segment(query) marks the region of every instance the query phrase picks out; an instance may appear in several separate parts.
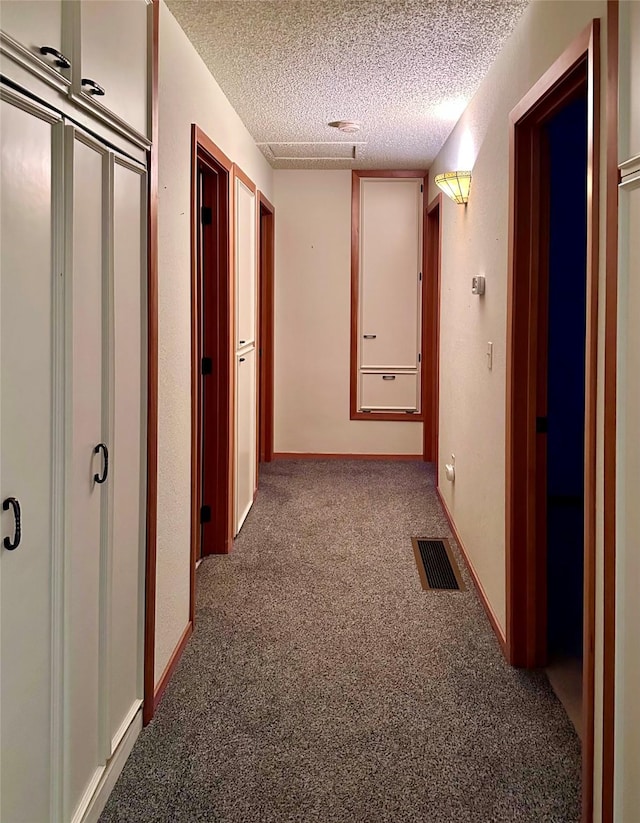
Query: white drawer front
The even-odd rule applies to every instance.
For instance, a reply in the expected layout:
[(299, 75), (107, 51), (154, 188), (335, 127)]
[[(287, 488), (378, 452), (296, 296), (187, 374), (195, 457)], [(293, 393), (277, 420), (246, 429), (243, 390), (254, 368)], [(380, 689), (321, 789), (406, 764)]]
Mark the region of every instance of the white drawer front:
[(381, 373), (365, 373), (361, 375), (361, 409), (376, 411), (418, 411), (419, 376), (417, 372), (409, 373), (379, 372)]

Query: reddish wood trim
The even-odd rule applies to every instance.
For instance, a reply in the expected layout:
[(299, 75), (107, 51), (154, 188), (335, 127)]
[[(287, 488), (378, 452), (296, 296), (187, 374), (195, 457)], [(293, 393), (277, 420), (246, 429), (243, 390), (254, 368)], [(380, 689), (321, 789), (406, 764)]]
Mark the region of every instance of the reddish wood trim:
[(605, 325), (604, 402), (604, 552), (603, 681), (602, 804), (602, 823), (613, 823), (614, 818), (615, 714), (615, 631), (616, 609), (616, 495), (617, 321), (618, 283), (618, 100), (619, 70), (619, 0), (607, 0), (607, 83), (606, 106), (607, 137), (606, 162), (606, 192)]
[(274, 454), (274, 460), (302, 459), (357, 460), (378, 460), (401, 461), (413, 461), (422, 460), (422, 455), (418, 454), (392, 454), (350, 453), (321, 453), (299, 452), (278, 452)]
[(254, 195), (256, 195), (257, 189), (255, 184), (242, 170), (237, 164), (234, 164), (234, 171), (235, 177), (239, 179)]
[(274, 292), (275, 282), (275, 208), (262, 193), (258, 191), (260, 232), (259, 236), (260, 262), (259, 314), (260, 326), (259, 332), (260, 398), (259, 404), (260, 412), (259, 416), (260, 448), (259, 461), (270, 462), (273, 458), (274, 428), (274, 324), (275, 296)]
[[(416, 171), (404, 170), (353, 170), (352, 175), (351, 227), (351, 303), (350, 326), (350, 420), (408, 422), (424, 422), (426, 416), (423, 407), (419, 413), (393, 412), (360, 412), (357, 407), (358, 383), (359, 372), (358, 365), (358, 327), (359, 305), (359, 257), (360, 235), (360, 178), (422, 178), (424, 197), (428, 194), (428, 173), (423, 170)], [(424, 398), (426, 370), (421, 368), (421, 384), (419, 388), (419, 398)], [(424, 276), (423, 277), (421, 317), (424, 329), (425, 301)], [(421, 357), (423, 365), (425, 360), (425, 348), (424, 333), (421, 332)], [(424, 238), (422, 261), (424, 275)]]
[(233, 166), (233, 163), (206, 134), (206, 133), (195, 124), (192, 124), (192, 140), (214, 160), (227, 171), (230, 172)]
[(423, 430), (423, 460), (436, 463), (436, 478), (438, 474), (439, 390), (440, 301), (441, 289), (442, 233), (442, 193), (439, 193), (425, 209), (424, 231), (423, 302), (425, 309), (422, 332), (424, 338), (422, 343), (424, 376), (422, 383), (422, 407), (425, 420)]
[(507, 643), (509, 660), (513, 665), (532, 666), (544, 664), (546, 634), (541, 610), (546, 607), (540, 555), (539, 513), (537, 501), (535, 416), (540, 413), (540, 392), (537, 384), (539, 347), (538, 296), (540, 225), (536, 222), (541, 214), (541, 131), (543, 123), (586, 88), (588, 103), (587, 206), (587, 312), (585, 414), (584, 628), (583, 697), (583, 821), (593, 820), (595, 620), (595, 566), (597, 331), (599, 231), (599, 161), (600, 81), (599, 20), (594, 20), (573, 42), (510, 114), (510, 178), (506, 449), (506, 539)]
[(154, 713), (163, 696), (167, 686), (179, 662), (183, 652), (193, 632), (193, 623), (190, 621), (187, 625), (162, 674), (155, 690), (153, 699)]
[(503, 653), (507, 658), (507, 643), (505, 634), (491, 605), (488, 597), (477, 573), (471, 561), (467, 550), (461, 538), (452, 515), (444, 499), (438, 486), (436, 486), (436, 492), (446, 518), (457, 543), (474, 585), (474, 587)]
[(202, 492), (201, 469), (202, 464), (201, 449), (202, 426), (200, 381), (201, 343), (201, 328), (202, 294), (201, 275), (199, 266), (198, 229), (199, 225), (198, 204), (198, 127), (192, 123), (191, 136), (190, 200), (191, 208), (190, 222), (191, 262), (191, 320), (190, 324), (191, 362), (191, 505), (190, 528), (190, 575), (189, 620), (193, 624), (195, 609), (195, 578), (196, 566), (200, 553), (200, 510), (202, 502)]
[(145, 611), (143, 709), (143, 721), (146, 726), (152, 718), (154, 711), (155, 665), (155, 634), (157, 559), (157, 481), (158, 459), (157, 441), (158, 433), (158, 125), (159, 121), (158, 102), (158, 68), (160, 0), (153, 0), (151, 31), (151, 118), (150, 127), (151, 147), (148, 159), (148, 272), (147, 287), (147, 492), (146, 515)]

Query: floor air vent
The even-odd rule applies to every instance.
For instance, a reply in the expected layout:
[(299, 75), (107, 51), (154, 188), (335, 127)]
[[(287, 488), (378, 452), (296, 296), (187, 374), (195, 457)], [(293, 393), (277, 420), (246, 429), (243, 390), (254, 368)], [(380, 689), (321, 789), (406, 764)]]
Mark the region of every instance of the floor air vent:
[(423, 589), (428, 590), (464, 590), (464, 584), (454, 556), (448, 541), (444, 539), (420, 538), (412, 538), (414, 553)]

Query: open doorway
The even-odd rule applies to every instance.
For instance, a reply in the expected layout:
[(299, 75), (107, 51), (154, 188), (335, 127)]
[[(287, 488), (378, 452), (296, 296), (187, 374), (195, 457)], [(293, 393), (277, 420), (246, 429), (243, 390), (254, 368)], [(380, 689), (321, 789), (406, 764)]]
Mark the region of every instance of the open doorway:
[(258, 463), (269, 462), (273, 459), (274, 362), (274, 252), (275, 230), (275, 208), (263, 194), (259, 191), (258, 238), (259, 314), (259, 344), (258, 441)]
[(510, 117), (511, 152), (510, 275), (508, 299), (506, 485), (507, 645), (510, 663), (522, 667), (549, 667), (550, 680), (581, 735), (583, 770), (583, 820), (591, 820), (593, 807), (595, 626), (595, 477), (597, 346), (599, 56), (599, 23), (595, 19), (512, 111)]
[(191, 607), (193, 612), (196, 564), (203, 556), (228, 552), (231, 546), (233, 525), (231, 516), (232, 426), (231, 402), (232, 394), (231, 344), (230, 191), (231, 161), (194, 125), (192, 131), (192, 524), (192, 580)]
[(436, 463), (436, 478), (438, 474), (439, 378), (439, 341), (440, 299), (441, 244), (441, 211), (442, 195), (438, 194), (425, 210), (424, 237), (424, 257), (423, 302), (425, 313), (422, 327), (425, 377), (422, 383), (422, 407), (424, 411), (423, 438), (423, 460)]

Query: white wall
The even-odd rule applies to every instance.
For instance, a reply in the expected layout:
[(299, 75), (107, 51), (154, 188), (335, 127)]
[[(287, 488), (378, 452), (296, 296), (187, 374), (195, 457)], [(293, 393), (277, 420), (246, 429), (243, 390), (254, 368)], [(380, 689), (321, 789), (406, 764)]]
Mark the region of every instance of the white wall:
[(271, 200), (273, 196), (273, 172), (238, 116), (166, 6), (162, 2), (160, 22), (159, 83), (159, 387), (157, 580), (155, 678), (158, 682), (188, 622), (190, 559), (190, 439), (191, 435), (190, 336), (190, 184), (191, 123), (196, 123), (256, 184)]
[[(602, 50), (601, 245), (599, 326), (598, 457), (596, 718), (596, 776), (600, 771), (602, 568), (602, 441), (604, 278), (604, 215), (606, 52), (606, 2), (537, 2), (533, 0), (430, 169), (430, 179), (443, 170), (473, 168), (471, 195), (466, 209), (444, 197), (442, 216), (443, 223), (440, 388), (440, 487), (500, 624), (505, 628), (505, 453), (507, 269), (508, 265), (509, 156), (508, 114), (536, 81), (592, 19), (600, 16)], [(471, 295), (470, 278), (479, 273), (486, 274), (486, 295), (480, 299)], [(453, 452), (457, 456), (455, 489), (443, 476), (444, 464)], [(493, 341), (493, 370), (486, 369), (486, 342)], [(596, 820), (599, 812), (599, 777), (596, 781)], [(430, 198), (438, 191), (431, 181)]]
[(350, 421), (350, 289), (351, 211), (351, 171), (278, 170), (274, 172), (276, 205), (275, 363), (275, 452), (420, 454), (422, 450), (422, 423)]

